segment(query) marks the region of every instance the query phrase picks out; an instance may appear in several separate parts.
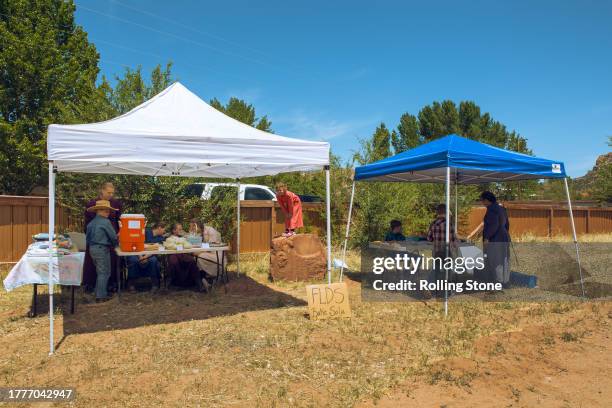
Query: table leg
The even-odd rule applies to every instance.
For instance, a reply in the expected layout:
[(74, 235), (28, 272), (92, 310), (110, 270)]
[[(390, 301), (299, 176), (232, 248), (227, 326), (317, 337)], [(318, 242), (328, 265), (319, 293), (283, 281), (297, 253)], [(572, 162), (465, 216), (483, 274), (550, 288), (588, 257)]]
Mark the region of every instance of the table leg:
[(33, 292), (31, 306), (30, 312), (28, 313), (28, 317), (35, 317), (37, 313), (37, 284), (33, 284)]
[(71, 286), (71, 314), (74, 314), (75, 310), (75, 286)]
[(224, 274), (226, 283), (229, 282), (229, 277), (227, 269), (227, 264), (226, 259), (227, 261), (227, 256), (226, 251), (223, 251), (222, 256), (222, 270)]
[(121, 277), (122, 273), (121, 268), (121, 258), (122, 257), (118, 256), (116, 257), (117, 261), (116, 267), (117, 281), (117, 292), (118, 298), (120, 297), (121, 293), (121, 285), (122, 281)]
[(169, 286), (168, 282), (168, 278), (172, 278), (167, 274), (168, 270), (168, 265), (167, 256), (161, 256), (160, 254), (159, 258), (164, 261), (161, 261), (160, 263), (162, 267), (160, 268), (161, 270), (161, 274), (160, 278), (162, 281), (164, 289), (166, 289), (167, 290)]
[(217, 283), (222, 276), (222, 271), (219, 264), (219, 258), (218, 251), (215, 251), (216, 261), (216, 272), (217, 272), (215, 280), (215, 284), (217, 284)]
[(226, 265), (225, 260), (225, 251), (222, 251), (221, 262), (221, 267), (220, 265), (221, 270), (224, 288), (225, 293), (227, 293), (227, 284), (229, 280), (227, 273)]

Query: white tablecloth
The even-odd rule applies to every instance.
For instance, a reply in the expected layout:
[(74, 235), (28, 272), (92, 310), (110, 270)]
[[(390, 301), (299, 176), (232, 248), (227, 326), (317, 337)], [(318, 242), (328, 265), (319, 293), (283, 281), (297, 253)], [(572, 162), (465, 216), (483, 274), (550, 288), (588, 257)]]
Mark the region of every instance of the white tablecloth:
[[(4, 287), (6, 291), (10, 291), (21, 286), (29, 284), (48, 284), (49, 280), (48, 269), (48, 255), (42, 255), (42, 251), (31, 245), (16, 265), (11, 270), (8, 275), (4, 280)], [(60, 255), (53, 258), (53, 283), (68, 286), (77, 286), (81, 285), (83, 272), (83, 268), (85, 256), (85, 252), (77, 252), (64, 255)]]

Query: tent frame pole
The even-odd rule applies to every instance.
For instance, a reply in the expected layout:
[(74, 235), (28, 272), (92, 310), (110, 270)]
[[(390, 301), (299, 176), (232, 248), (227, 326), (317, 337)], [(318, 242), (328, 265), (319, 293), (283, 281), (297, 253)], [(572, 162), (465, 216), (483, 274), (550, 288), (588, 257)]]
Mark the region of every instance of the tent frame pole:
[(53, 355), (55, 350), (54, 337), (54, 320), (53, 275), (54, 254), (53, 243), (55, 232), (55, 180), (54, 165), (52, 161), (49, 161), (48, 168), (49, 173), (48, 176), (49, 187), (48, 198), (48, 240), (48, 282), (49, 304), (49, 355)]
[(575, 244), (576, 257), (578, 265), (582, 294), (583, 298), (586, 298), (583, 279), (579, 249), (574, 219), (571, 200), (567, 179), (567, 177), (564, 177), (564, 182), (569, 211), (570, 218), (573, 236), (574, 246)]
[(327, 250), (327, 264), (328, 284), (331, 284), (331, 219), (330, 190), (330, 166), (326, 164), (325, 168), (326, 182), (326, 228)]
[[(450, 235), (450, 186), (451, 182), (450, 177), (450, 167), (446, 167), (446, 201), (445, 238), (445, 250), (447, 259), (449, 255)], [(445, 270), (445, 298), (444, 309), (445, 317), (448, 316), (448, 281), (449, 275), (448, 268), (444, 268)], [(444, 263), (446, 265), (446, 258)]]
[(455, 177), (454, 181), (455, 189), (455, 201), (454, 222), (454, 230), (455, 234), (458, 234), (458, 217), (459, 219), (458, 210), (458, 173), (456, 167), (455, 169)]
[(340, 277), (339, 279), (341, 283), (343, 279), (343, 274), (346, 256), (347, 245), (349, 237), (352, 212), (355, 190), (355, 180), (353, 180), (350, 200), (348, 213), (346, 230), (344, 240), (342, 254), (342, 262), (340, 272)]
[(236, 247), (236, 257), (237, 273), (237, 277), (241, 276), (240, 275), (240, 235), (241, 213), (241, 202), (240, 197), (241, 199), (240, 188), (240, 179), (238, 178), (236, 179), (237, 189), (237, 224)]

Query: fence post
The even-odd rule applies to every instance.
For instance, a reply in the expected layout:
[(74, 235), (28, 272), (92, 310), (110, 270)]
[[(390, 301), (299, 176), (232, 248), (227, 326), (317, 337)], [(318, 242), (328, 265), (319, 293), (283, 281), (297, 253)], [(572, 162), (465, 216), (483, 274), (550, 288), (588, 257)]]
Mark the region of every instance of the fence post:
[(586, 229), (585, 234), (589, 234), (590, 230), (590, 208), (587, 208), (586, 213)]
[(276, 212), (275, 203), (276, 202), (272, 201), (271, 211), (270, 222), (270, 229), (271, 233), (270, 234), (271, 238), (274, 238), (274, 230), (276, 222)]
[(552, 238), (553, 234), (553, 226), (554, 214), (554, 210), (552, 206), (550, 207), (549, 216), (548, 235), (549, 238)]

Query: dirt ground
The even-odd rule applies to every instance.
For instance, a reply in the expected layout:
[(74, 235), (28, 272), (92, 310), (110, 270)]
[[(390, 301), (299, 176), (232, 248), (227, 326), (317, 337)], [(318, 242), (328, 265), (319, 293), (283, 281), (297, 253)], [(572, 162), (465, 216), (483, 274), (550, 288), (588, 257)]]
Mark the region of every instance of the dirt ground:
[[(448, 317), (444, 319), (440, 302), (361, 303), (359, 283), (348, 281), (353, 318), (327, 321), (308, 320), (304, 283), (267, 282), (266, 261), (243, 262), (250, 275), (232, 279), (226, 291), (221, 287), (208, 296), (186, 291), (151, 296), (145, 292), (127, 295), (104, 304), (89, 303), (79, 295), (77, 313), (56, 316), (56, 355), (48, 356), (48, 317), (44, 314), (34, 318), (26, 318), (31, 294), (30, 287), (0, 294), (0, 387), (76, 387), (77, 398), (72, 407), (285, 407), (417, 406), (428, 407), (604, 407), (611, 406), (610, 351), (612, 304), (608, 302), (524, 303), (501, 302), (493, 303), (470, 302), (453, 304)], [(45, 295), (41, 295), (41, 310), (45, 310)]]
[[(612, 407), (612, 377), (610, 373), (612, 362), (610, 325), (601, 326), (586, 317), (571, 316), (559, 329), (528, 324), (516, 331), (496, 334), (479, 339), (475, 344), (474, 352), (470, 356), (448, 359), (435, 364), (426, 375), (414, 378), (401, 384), (380, 400), (363, 403), (360, 407), (444, 407), (448, 408), (479, 407)], [(566, 327), (572, 327), (573, 332), (568, 331)]]

